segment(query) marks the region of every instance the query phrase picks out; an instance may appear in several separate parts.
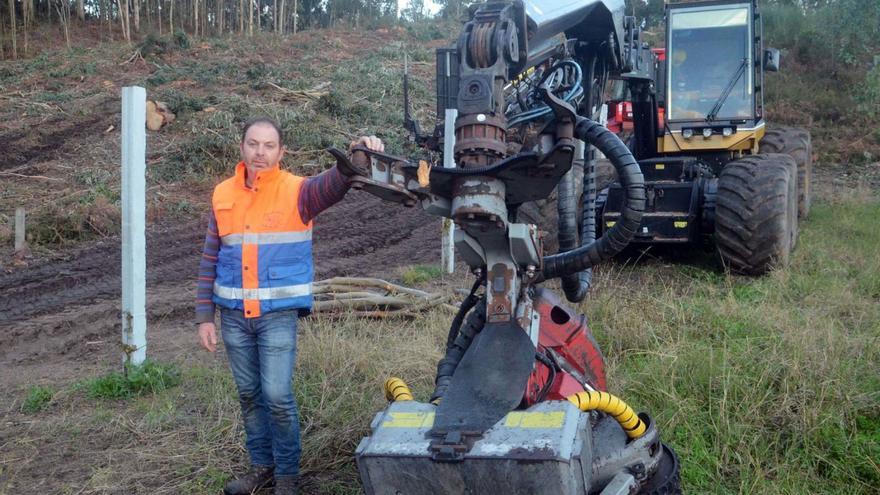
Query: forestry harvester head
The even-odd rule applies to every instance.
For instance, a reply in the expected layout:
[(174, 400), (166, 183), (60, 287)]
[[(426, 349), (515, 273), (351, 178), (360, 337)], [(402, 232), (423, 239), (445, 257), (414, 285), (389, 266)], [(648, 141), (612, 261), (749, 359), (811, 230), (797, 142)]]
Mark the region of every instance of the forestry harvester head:
[[(371, 434), (362, 440), (355, 454), (367, 494), (475, 494), (492, 493), (571, 494), (678, 493), (678, 462), (672, 450), (661, 443), (655, 423), (607, 391), (603, 358), (583, 316), (572, 311), (540, 283), (560, 277), (568, 300), (582, 301), (591, 282), (590, 269), (622, 250), (637, 231), (645, 204), (645, 189), (638, 163), (620, 139), (597, 122), (608, 76), (632, 70), (636, 28), (631, 20), (624, 22), (624, 0), (536, 1), (515, 0), (475, 5), (454, 47), (437, 51), (438, 116), (455, 115), (453, 133), (447, 135), (439, 124), (431, 136), (422, 135), (406, 109), (406, 122), (420, 143), (444, 155), (455, 167), (436, 166), (357, 148), (350, 163), (342, 152), (331, 150), (341, 167), (357, 171), (352, 185), (380, 197), (451, 219), (456, 225), (454, 239), (458, 254), (477, 278), (451, 325), (444, 357), (437, 366), (436, 388), (428, 403), (416, 402), (402, 380), (392, 379), (385, 384), (390, 405), (373, 419)], [(593, 147), (602, 152), (616, 168), (625, 197), (620, 221), (597, 240), (594, 227)], [(519, 220), (521, 205), (545, 199), (558, 190), (559, 214), (559, 253), (546, 256), (536, 225)], [(574, 188), (581, 176), (585, 185), (582, 202)]]

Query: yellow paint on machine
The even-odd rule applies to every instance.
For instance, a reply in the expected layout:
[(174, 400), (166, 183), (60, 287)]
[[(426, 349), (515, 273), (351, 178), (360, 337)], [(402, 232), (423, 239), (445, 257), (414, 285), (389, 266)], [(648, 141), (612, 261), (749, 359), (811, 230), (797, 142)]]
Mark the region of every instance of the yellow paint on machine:
[(554, 429), (563, 427), (565, 416), (565, 412), (561, 411), (556, 411), (552, 412), (514, 412), (508, 413), (504, 423), (504, 427), (519, 428), (533, 428)]
[[(508, 413), (503, 422), (503, 427), (514, 428), (545, 429), (562, 428), (565, 418), (565, 412), (561, 411), (547, 412), (538, 412), (516, 411)], [(435, 412), (391, 412), (386, 420), (382, 423), (382, 427), (395, 428), (406, 428), (417, 429), (432, 428), (435, 417)]]
[(677, 228), (686, 228), (688, 224), (688, 222), (686, 221), (675, 221), (674, 223), (674, 227)]
[(706, 151), (721, 150), (758, 152), (758, 143), (765, 133), (764, 125), (756, 129), (750, 130), (741, 130), (728, 137), (715, 134), (709, 138), (705, 138), (695, 133), (693, 137), (685, 139), (680, 132), (672, 133), (667, 132), (663, 137), (657, 139), (658, 153), (666, 153), (690, 151)]
[(390, 417), (383, 422), (383, 427), (398, 428), (429, 428), (433, 425), (435, 413), (431, 412), (392, 412), (388, 414)]

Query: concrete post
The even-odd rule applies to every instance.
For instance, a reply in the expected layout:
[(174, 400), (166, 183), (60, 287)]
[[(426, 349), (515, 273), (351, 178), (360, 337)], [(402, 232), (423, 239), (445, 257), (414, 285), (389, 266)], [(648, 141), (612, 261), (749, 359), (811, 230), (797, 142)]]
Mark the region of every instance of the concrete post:
[[(441, 244), (442, 248), (441, 265), (444, 272), (450, 274), (454, 272), (454, 235), (455, 225), (450, 218), (444, 218), (442, 226), (442, 237)], [(456, 166), (454, 158), (455, 134), (455, 121), (457, 117), (457, 109), (446, 109), (445, 113), (444, 132), (444, 161), (443, 166), (447, 168), (453, 168)]]
[(123, 87), (122, 94), (122, 294), (122, 336), (124, 355), (124, 364), (140, 365), (144, 362), (146, 355), (145, 275), (146, 268), (145, 227), (145, 159), (146, 137), (145, 133), (146, 113), (146, 93), (144, 87)]
[(18, 252), (25, 248), (26, 242), (26, 228), (25, 224), (26, 220), (26, 213), (24, 207), (18, 207), (15, 211), (15, 216), (14, 227), (15, 231), (14, 246), (15, 252)]

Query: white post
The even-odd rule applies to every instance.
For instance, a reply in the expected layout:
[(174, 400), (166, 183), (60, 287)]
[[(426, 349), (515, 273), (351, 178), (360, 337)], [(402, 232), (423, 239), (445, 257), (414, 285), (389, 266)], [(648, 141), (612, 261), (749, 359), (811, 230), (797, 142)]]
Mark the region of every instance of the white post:
[[(442, 225), (441, 252), (441, 262), (442, 268), (445, 273), (450, 274), (454, 272), (454, 234), (455, 226), (451, 219), (444, 217)], [(457, 115), (457, 109), (446, 109), (445, 113), (444, 132), (444, 161), (443, 166), (447, 168), (455, 168), (455, 163), (454, 156), (455, 136), (454, 132)]]
[(144, 362), (146, 355), (145, 280), (145, 158), (146, 138), (145, 134), (146, 112), (146, 93), (144, 87), (123, 87), (122, 94), (122, 256), (122, 335), (125, 364), (139, 365)]
[(26, 226), (25, 228), (26, 216), (25, 210), (22, 206), (15, 209), (15, 232), (14, 249), (16, 253), (24, 249), (26, 241)]

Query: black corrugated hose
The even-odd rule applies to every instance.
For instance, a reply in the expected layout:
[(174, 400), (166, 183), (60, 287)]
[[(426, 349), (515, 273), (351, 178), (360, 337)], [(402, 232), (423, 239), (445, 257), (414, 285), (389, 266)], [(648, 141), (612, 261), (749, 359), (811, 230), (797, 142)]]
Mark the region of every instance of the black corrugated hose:
[[(476, 335), (484, 327), (486, 310), (485, 296), (476, 294), (477, 289), (481, 286), (485, 279), (484, 277), (478, 277), (474, 283), (469, 294), (462, 303), (451, 325), (447, 338), (446, 352), (443, 358), (438, 362), (435, 383), (435, 390), (429, 401), (433, 402), (441, 398), (444, 394), (460, 361)], [(469, 316), (468, 314), (481, 300), (482, 302)], [(462, 323), (466, 315), (468, 316), (463, 327)]]
[[(565, 174), (557, 185), (558, 241), (558, 251), (562, 253), (576, 249), (579, 245), (578, 238), (578, 228), (576, 214), (577, 205), (576, 166), (573, 167)], [(580, 274), (567, 274), (561, 278), (561, 285), (564, 293), (569, 301), (575, 302), (580, 292)]]
[[(559, 248), (560, 253), (573, 250), (578, 247), (577, 238), (577, 225), (575, 211), (577, 203), (577, 189), (575, 185), (574, 168), (563, 179), (558, 186)], [(580, 246), (585, 246), (595, 241), (596, 223), (595, 214), (596, 192), (595, 179), (596, 181), (595, 151), (588, 145), (584, 163), (583, 184), (583, 194), (580, 236)], [(592, 269), (588, 268), (580, 272), (566, 275), (561, 278), (561, 285), (568, 301), (577, 303), (584, 300), (591, 287), (592, 281)]]
[[(598, 240), (591, 241), (583, 240), (581, 246), (576, 249), (543, 258), (543, 270), (540, 278), (544, 280), (576, 274), (611, 258), (625, 247), (635, 234), (640, 225), (646, 199), (644, 179), (638, 164), (629, 149), (615, 134), (596, 122), (579, 116), (575, 130), (575, 136), (586, 143), (594, 146), (608, 158), (617, 171), (625, 197), (620, 220)], [(588, 209), (594, 209), (595, 205), (587, 205), (589, 194), (585, 194), (583, 224), (592, 218), (595, 223), (594, 215), (590, 215)], [(585, 234), (590, 229), (584, 228)], [(593, 167), (591, 175), (595, 174)]]

